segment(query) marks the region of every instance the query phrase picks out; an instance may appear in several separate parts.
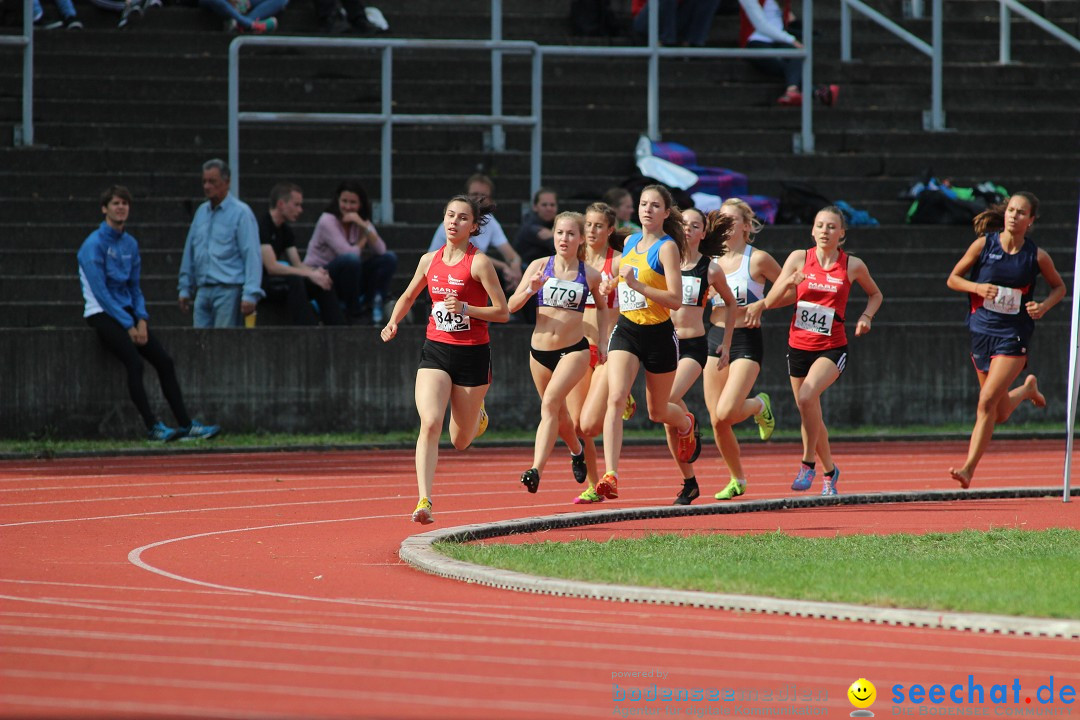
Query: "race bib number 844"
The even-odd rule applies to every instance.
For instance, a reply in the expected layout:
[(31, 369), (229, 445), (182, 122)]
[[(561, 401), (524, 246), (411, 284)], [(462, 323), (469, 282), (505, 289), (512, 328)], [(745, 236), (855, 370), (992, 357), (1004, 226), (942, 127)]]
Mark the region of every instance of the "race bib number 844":
[(798, 301), (795, 317), (795, 327), (810, 332), (822, 335), (831, 336), (831, 332), (835, 313), (835, 309), (826, 307), (807, 301)]

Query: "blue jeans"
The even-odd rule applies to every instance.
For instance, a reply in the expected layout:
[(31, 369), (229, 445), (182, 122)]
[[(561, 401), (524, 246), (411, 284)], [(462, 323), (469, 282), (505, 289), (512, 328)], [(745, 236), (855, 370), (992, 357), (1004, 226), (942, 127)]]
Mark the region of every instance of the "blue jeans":
[[(680, 3), (676, 0), (659, 0), (660, 5), (659, 28), (659, 39), (662, 45), (673, 46), (679, 44), (686, 44), (693, 47), (704, 47), (721, 0), (684, 0)], [(650, 0), (633, 20), (633, 33), (648, 39), (648, 14), (656, 0)]]
[(389, 297), (389, 286), (398, 265), (398, 258), (393, 252), (389, 251), (381, 255), (372, 255), (362, 259), (361, 278), (361, 294), (365, 295), (367, 299), (374, 303), (377, 296), (385, 300)]
[(193, 312), (195, 328), (214, 328), (243, 327), (243, 322), (241, 311), (241, 305), (243, 288), (239, 285), (210, 285), (198, 287), (196, 294)]
[[(64, 19), (76, 17), (76, 12), (72, 0), (55, 0), (56, 5), (61, 15)], [(43, 15), (43, 9), (40, 0), (33, 0), (33, 18), (37, 18)]]
[[(199, 6), (209, 10), (228, 19), (236, 20), (237, 24), (245, 29), (250, 29), (254, 20), (265, 20), (274, 16), (286, 7), (289, 0), (264, 0), (253, 2), (251, 9), (246, 15), (240, 14), (228, 0), (199, 0)], [(63, 0), (70, 3), (70, 0)]]

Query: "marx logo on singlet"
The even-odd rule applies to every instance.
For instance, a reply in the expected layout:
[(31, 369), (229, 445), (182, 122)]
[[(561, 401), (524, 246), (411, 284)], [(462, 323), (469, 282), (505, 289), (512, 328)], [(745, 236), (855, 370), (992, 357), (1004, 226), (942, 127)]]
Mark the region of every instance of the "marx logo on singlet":
[(808, 289), (833, 293), (838, 293), (838, 286), (810, 281), (808, 284)]

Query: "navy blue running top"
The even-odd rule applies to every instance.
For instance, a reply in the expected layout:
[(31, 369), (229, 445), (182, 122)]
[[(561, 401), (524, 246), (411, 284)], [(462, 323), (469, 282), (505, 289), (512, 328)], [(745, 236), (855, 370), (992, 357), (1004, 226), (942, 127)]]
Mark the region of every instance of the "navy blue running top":
[(985, 244), (969, 275), (970, 281), (978, 283), (989, 283), (999, 287), (998, 296), (992, 300), (984, 298), (974, 293), (969, 293), (970, 307), (967, 324), (971, 331), (997, 337), (1017, 337), (1026, 340), (1033, 334), (1034, 323), (1025, 306), (1033, 297), (1035, 284), (1040, 271), (1038, 263), (1038, 249), (1034, 242), (1027, 238), (1017, 254), (1007, 254), (1000, 243), (1000, 234), (995, 232), (986, 234)]

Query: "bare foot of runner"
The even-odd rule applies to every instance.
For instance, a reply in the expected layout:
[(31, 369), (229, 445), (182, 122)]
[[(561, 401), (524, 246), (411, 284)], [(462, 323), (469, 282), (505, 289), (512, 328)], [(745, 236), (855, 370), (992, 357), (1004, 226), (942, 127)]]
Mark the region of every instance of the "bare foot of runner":
[(1046, 406), (1046, 400), (1044, 395), (1039, 391), (1036, 376), (1030, 374), (1025, 380), (1024, 385), (1027, 397), (1032, 402), (1035, 407), (1042, 408)]
[(959, 483), (963, 489), (968, 489), (972, 479), (971, 474), (961, 469), (959, 470), (950, 467), (949, 473), (951, 478)]

